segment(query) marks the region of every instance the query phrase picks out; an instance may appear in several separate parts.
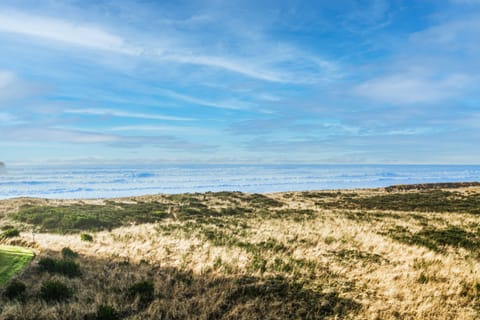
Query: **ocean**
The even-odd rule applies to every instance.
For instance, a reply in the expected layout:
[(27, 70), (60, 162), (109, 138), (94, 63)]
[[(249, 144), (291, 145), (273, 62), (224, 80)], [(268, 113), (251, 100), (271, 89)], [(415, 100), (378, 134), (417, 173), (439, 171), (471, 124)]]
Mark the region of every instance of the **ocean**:
[(130, 196), (162, 193), (169, 194), (190, 192), (223, 191), (236, 191), (260, 193), (287, 191), (363, 188), (381, 187), (397, 184), (480, 181), (480, 166), (464, 165), (258, 165), (219, 165), (132, 165), (34, 166), (30, 167), (10, 166), (0, 172), (0, 199), (24, 196), (50, 198), (97, 198)]

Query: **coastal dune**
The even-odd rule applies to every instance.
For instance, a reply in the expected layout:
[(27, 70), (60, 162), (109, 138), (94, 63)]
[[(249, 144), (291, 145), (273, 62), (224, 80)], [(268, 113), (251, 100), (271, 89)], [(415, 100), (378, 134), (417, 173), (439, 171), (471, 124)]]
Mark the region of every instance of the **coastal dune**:
[[(1, 242), (33, 248), (38, 255), (17, 279), (26, 285), (25, 303), (21, 304), (7, 299), (0, 301), (0, 318), (91, 319), (106, 306), (125, 319), (258, 319), (284, 319), (288, 318), (323, 319), (476, 319), (480, 311), (480, 186), (464, 184), (435, 186), (274, 193), (261, 195), (236, 192), (226, 192), (147, 196), (90, 200), (55, 200), (20, 198), (0, 201), (0, 225), (9, 225), (21, 231), (19, 237), (5, 238)], [(81, 272), (72, 276), (42, 269), (38, 262), (46, 258), (62, 261), (66, 246), (78, 256), (73, 259)], [(42, 297), (42, 284), (53, 279), (63, 282), (71, 291), (70, 297), (55, 303), (46, 303)]]

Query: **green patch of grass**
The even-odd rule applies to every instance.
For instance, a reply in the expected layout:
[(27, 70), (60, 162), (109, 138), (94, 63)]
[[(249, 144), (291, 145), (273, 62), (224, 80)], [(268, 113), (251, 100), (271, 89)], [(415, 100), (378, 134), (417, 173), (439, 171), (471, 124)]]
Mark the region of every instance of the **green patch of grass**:
[(19, 247), (5, 246), (0, 245), (0, 286), (3, 286), (14, 275), (21, 271), (25, 265), (33, 259), (34, 253), (30, 250), (23, 248)]
[(12, 228), (5, 229), (4, 231), (0, 233), (0, 239), (3, 238), (9, 238), (18, 237), (20, 234), (19, 230), (15, 228), (12, 227)]
[(422, 246), (434, 251), (440, 252), (444, 252), (447, 246), (456, 247), (460, 247), (475, 253), (476, 254), (480, 254), (480, 235), (470, 232), (455, 226), (451, 226), (444, 229), (435, 229), (431, 227), (426, 227), (415, 233), (413, 233), (404, 227), (397, 226), (389, 230), (386, 234), (395, 240), (403, 243)]
[(351, 249), (344, 249), (337, 251), (333, 252), (334, 255), (338, 260), (350, 262), (357, 260), (358, 261), (359, 260), (371, 263), (381, 263), (386, 260), (380, 255), (359, 250), (355, 249), (349, 250)]
[(328, 208), (376, 210), (406, 211), (429, 212), (443, 212), (480, 214), (480, 194), (464, 194), (457, 192), (433, 189), (429, 190), (416, 192), (386, 194), (363, 197), (356, 196), (356, 197), (347, 196), (344, 194), (330, 201), (320, 202), (315, 204)]
[(257, 217), (267, 219), (273, 218), (276, 219), (289, 219), (295, 222), (300, 222), (304, 220), (312, 219), (316, 217), (314, 210), (310, 209), (278, 209), (276, 210), (261, 210), (257, 213)]
[(22, 206), (18, 212), (13, 214), (12, 218), (17, 221), (34, 225), (38, 227), (41, 232), (70, 233), (85, 231), (97, 231), (106, 229), (110, 229), (126, 225), (156, 222), (161, 220), (167, 217), (166, 209), (166, 205), (157, 202), (145, 203), (128, 204), (108, 202), (106, 205), (99, 205), (77, 204), (59, 206)]
[(91, 234), (83, 233), (80, 235), (80, 239), (85, 242), (93, 242), (93, 240), (94, 240), (92, 235)]
[(246, 194), (243, 198), (242, 200), (246, 201), (251, 206), (259, 208), (272, 207), (279, 207), (283, 206), (283, 203), (277, 200), (276, 200), (264, 195), (254, 193), (256, 194)]

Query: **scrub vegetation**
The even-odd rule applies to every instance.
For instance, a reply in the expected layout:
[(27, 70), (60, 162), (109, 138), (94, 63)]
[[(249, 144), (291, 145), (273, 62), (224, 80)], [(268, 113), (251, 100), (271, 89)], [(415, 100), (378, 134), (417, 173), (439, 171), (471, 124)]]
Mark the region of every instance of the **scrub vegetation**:
[[(347, 191), (293, 192), (263, 195), (234, 192), (147, 196), (105, 200), (65, 200), (13, 199), (0, 202), (0, 222), (22, 231), (17, 237), (3, 238), (3, 242), (33, 247), (38, 254), (22, 273), (9, 282), (11, 290), (3, 289), (11, 298), (0, 301), (0, 318), (11, 319), (344, 319), (476, 319), (480, 311), (480, 190), (477, 186), (445, 187), (423, 185), (417, 189), (410, 187)], [(84, 235), (92, 236), (85, 242)]]

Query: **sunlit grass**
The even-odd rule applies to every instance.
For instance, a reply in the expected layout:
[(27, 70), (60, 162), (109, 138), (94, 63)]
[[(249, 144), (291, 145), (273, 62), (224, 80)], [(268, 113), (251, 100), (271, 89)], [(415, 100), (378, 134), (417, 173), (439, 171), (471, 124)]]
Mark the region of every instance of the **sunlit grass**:
[(19, 272), (23, 269), (25, 265), (31, 261), (34, 255), (32, 251), (28, 249), (19, 247), (9, 246), (0, 245), (0, 286), (2, 286), (13, 276)]

